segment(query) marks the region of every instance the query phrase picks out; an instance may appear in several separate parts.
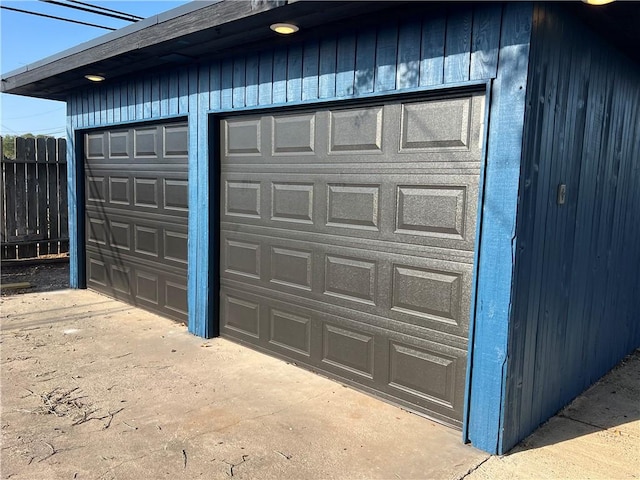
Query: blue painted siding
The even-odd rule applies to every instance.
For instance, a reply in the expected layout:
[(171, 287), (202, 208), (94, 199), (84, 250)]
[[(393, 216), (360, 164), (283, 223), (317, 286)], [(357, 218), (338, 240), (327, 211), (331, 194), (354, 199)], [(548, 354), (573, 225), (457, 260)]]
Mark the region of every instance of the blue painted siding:
[[(210, 200), (218, 195), (214, 168), (209, 161), (209, 148), (215, 148), (208, 136), (208, 113), (257, 106), (268, 106), (350, 98), (367, 95), (440, 88), (480, 81), (494, 81), (490, 89), (491, 94), (488, 153), (482, 229), (477, 300), (479, 321), (475, 325), (475, 350), (473, 354), (473, 377), (478, 376), (467, 400), (471, 404), (468, 436), (475, 444), (492, 452), (496, 451), (501, 409), (512, 268), (511, 241), (514, 234), (529, 36), (532, 7), (529, 3), (484, 5), (415, 5), (411, 13), (399, 21), (384, 20), (379, 27), (356, 28), (316, 40), (297, 42), (294, 37), (289, 45), (184, 68), (176, 68), (108, 85), (94, 85), (69, 98), (70, 137), (76, 130), (114, 125), (118, 122), (135, 122), (185, 115), (189, 120), (189, 330), (204, 337), (214, 334), (211, 321), (217, 308), (217, 292), (213, 290), (218, 272), (208, 270), (207, 261), (212, 255), (217, 233), (210, 223), (215, 213), (210, 211)], [(72, 211), (71, 229), (79, 240), (83, 232), (77, 230), (79, 210)], [(71, 263), (77, 265), (81, 249), (75, 248)], [(108, 91), (114, 94), (113, 106), (106, 101)], [(77, 271), (71, 270), (77, 287)]]
[[(512, 325), (509, 343), (509, 377), (507, 383), (502, 452), (509, 449), (604, 374), (624, 356), (640, 345), (640, 228), (640, 141), (640, 67), (608, 45), (556, 5), (542, 4), (536, 7), (530, 66), (519, 212), (517, 222), (517, 252)], [(567, 185), (567, 199), (564, 205), (556, 204), (557, 186), (562, 183)]]

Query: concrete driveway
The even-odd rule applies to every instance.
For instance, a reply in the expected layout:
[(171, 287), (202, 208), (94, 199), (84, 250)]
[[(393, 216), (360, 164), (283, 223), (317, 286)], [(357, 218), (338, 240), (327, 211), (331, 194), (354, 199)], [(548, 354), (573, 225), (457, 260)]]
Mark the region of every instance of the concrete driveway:
[(427, 479), (640, 478), (640, 356), (638, 352), (504, 457), (492, 457), (460, 442), (460, 433), (291, 365), (222, 339), (204, 340), (188, 334), (185, 327), (89, 291), (63, 290), (10, 296), (0, 299), (1, 337), (2, 432), (1, 477), (7, 479), (135, 479), (183, 478), (318, 479), (340, 478)]
[(2, 301), (2, 479), (54, 479), (261, 478), (295, 479), (332, 478), (424, 478), (460, 479), (489, 456), (460, 442), (461, 434), (297, 367), (221, 339), (205, 340), (188, 334), (185, 327), (88, 291), (62, 291), (5, 296)]

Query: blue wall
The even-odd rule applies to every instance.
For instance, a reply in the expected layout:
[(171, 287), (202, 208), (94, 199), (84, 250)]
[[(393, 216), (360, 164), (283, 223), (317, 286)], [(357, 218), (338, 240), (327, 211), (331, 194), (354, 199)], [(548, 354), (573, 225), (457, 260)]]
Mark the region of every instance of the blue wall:
[[(532, 11), (532, 4), (442, 5), (431, 3), (414, 6), (403, 21), (385, 18), (380, 27), (358, 29), (324, 37), (319, 41), (296, 41), (295, 36), (289, 45), (200, 65), (178, 68), (106, 85), (93, 85), (68, 98), (69, 165), (77, 165), (74, 139), (83, 129), (182, 116), (188, 117), (190, 142), (189, 161), (189, 330), (203, 337), (213, 336), (218, 297), (215, 287), (216, 271), (210, 271), (216, 236), (209, 199), (217, 196), (218, 183), (209, 162), (210, 141), (208, 127), (208, 113), (258, 107), (292, 105), (399, 92), (444, 89), (487, 81), (490, 96), (486, 153), (485, 182), (478, 254), (477, 294), (473, 346), (471, 353), (469, 413), (466, 423), (468, 436), (477, 447), (493, 452), (497, 451), (504, 383), (513, 260), (511, 241), (514, 237)], [(82, 286), (82, 198), (70, 205), (71, 284), (75, 287)], [(69, 168), (70, 200), (81, 190), (82, 181), (76, 168)]]
[[(640, 66), (618, 52), (557, 5), (547, 3), (536, 6), (532, 37), (520, 200), (517, 224), (517, 250), (512, 323), (509, 342), (508, 376), (502, 450), (507, 450), (603, 375), (624, 356), (640, 344)], [(556, 204), (557, 187), (561, 182), (567, 185), (565, 205)]]

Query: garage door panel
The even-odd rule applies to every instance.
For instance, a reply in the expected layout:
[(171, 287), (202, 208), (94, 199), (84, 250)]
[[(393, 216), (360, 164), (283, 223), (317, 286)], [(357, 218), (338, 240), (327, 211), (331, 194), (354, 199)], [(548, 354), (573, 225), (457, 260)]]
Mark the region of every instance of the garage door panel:
[(181, 223), (169, 224), (171, 217), (155, 217), (133, 218), (129, 215), (120, 215), (110, 212), (95, 212), (89, 211), (89, 213), (96, 216), (100, 215), (100, 218), (90, 218), (86, 226), (87, 230), (86, 241), (88, 247), (92, 247), (99, 254), (108, 254), (112, 252), (129, 257), (163, 262), (166, 265), (185, 269), (187, 262), (187, 237), (188, 227), (185, 220)]
[(417, 342), (412, 339), (390, 337), (386, 344), (389, 354), (389, 375), (386, 391), (393, 395), (420, 406), (432, 412), (446, 417), (456, 425), (460, 425), (459, 420), (462, 414), (464, 397), (464, 387), (467, 358), (464, 350), (446, 347), (434, 342)]
[(276, 308), (269, 308), (269, 335), (268, 340), (272, 348), (285, 350), (288, 355), (301, 355), (307, 358), (311, 356), (312, 335), (312, 319), (308, 314), (292, 313), (288, 311)]
[(186, 284), (186, 276), (180, 274), (178, 269), (168, 270), (161, 270), (153, 263), (144, 264), (120, 257), (111, 257), (88, 250), (87, 281), (88, 287), (92, 288), (120, 300), (161, 314), (183, 322), (187, 313), (186, 304), (187, 299)]
[(221, 277), (223, 282), (228, 279), (280, 292), (287, 293), (391, 318), (404, 323), (439, 329), (464, 337), (468, 332), (468, 312), (470, 305), (470, 288), (473, 265), (462, 263), (376, 251), (372, 248), (366, 250), (329, 245), (310, 240), (300, 241), (261, 237), (245, 234), (240, 237), (233, 233), (222, 232), (223, 260)]
[[(275, 292), (271, 289), (260, 285), (250, 286), (242, 282), (227, 280), (221, 286), (221, 292), (225, 295), (229, 295), (237, 299), (245, 299), (250, 298), (249, 302), (258, 305), (279, 305), (279, 309), (286, 312), (303, 315), (303, 311), (319, 312), (323, 315), (333, 315), (346, 321), (350, 321), (359, 328), (373, 326), (390, 331), (402, 332), (425, 340), (429, 340), (453, 347), (460, 348), (466, 348), (466, 338), (458, 334), (460, 330), (418, 318), (404, 318), (400, 315), (388, 315), (384, 316), (376, 314), (374, 309), (361, 307), (357, 309), (350, 308), (346, 302), (333, 302), (327, 308), (327, 299), (316, 297), (305, 297), (296, 295), (290, 292), (282, 291)], [(256, 311), (256, 317), (267, 319), (268, 315)], [(267, 332), (269, 326), (266, 322), (262, 329)], [(246, 332), (255, 333), (255, 329), (246, 329)]]
[[(186, 226), (182, 232), (178, 228), (166, 229), (150, 228), (139, 225), (123, 224), (116, 222), (108, 222), (111, 226), (110, 240), (106, 243), (98, 243), (88, 239), (87, 244), (87, 249), (99, 256), (107, 255), (114, 255), (127, 261), (137, 261), (141, 263), (149, 262), (157, 264), (162, 263), (156, 268), (162, 268), (170, 270), (184, 271), (187, 267), (187, 239)], [(131, 234), (131, 227), (136, 231)]]
[(347, 161), (360, 164), (383, 162), (387, 164), (410, 162), (414, 164), (447, 164), (464, 162), (479, 163), (483, 128), (484, 98), (481, 94), (454, 99), (398, 102), (385, 105), (325, 109), (307, 113), (284, 113), (276, 115), (265, 115), (260, 118), (234, 118), (221, 120), (225, 156), (235, 165), (248, 164), (343, 164)]
[(389, 379), (389, 386), (408, 394), (418, 396), (430, 401), (440, 402), (449, 408), (453, 408), (455, 400), (455, 379), (458, 359), (456, 357), (390, 340), (389, 345), (390, 354)]
[(167, 310), (173, 312), (174, 319), (185, 320), (188, 314), (188, 302), (187, 277), (167, 276), (167, 279), (164, 283), (164, 298), (163, 311)]
[(102, 204), (106, 202), (108, 198), (107, 187), (107, 179), (104, 174), (102, 175), (89, 171), (88, 170), (86, 177), (86, 200), (87, 204)]
[(100, 290), (102, 287), (107, 288), (110, 284), (109, 270), (104, 261), (94, 258), (89, 257), (87, 260), (87, 280), (89, 284), (98, 285)]
[(323, 211), (327, 230), (337, 227), (341, 229), (366, 230), (373, 232), (380, 232), (381, 214), (380, 207), (381, 203), (382, 185), (374, 183), (347, 183), (349, 179), (345, 179), (339, 183), (326, 183), (326, 200), (321, 207), (324, 211), (326, 206), (326, 213)]
[[(351, 248), (362, 248), (362, 239), (355, 237), (334, 235), (315, 232), (306, 232), (234, 223), (225, 222), (221, 224), (221, 236), (232, 235), (236, 238), (240, 238), (246, 235), (252, 236), (256, 239), (269, 238), (279, 240), (330, 244), (338, 247)], [(451, 262), (473, 264), (473, 251), (456, 250), (438, 247), (392, 242), (381, 240), (367, 239), (367, 248), (379, 252), (394, 253), (405, 255), (452, 261)]]
[(337, 315), (263, 297), (252, 292), (233, 291), (223, 288), (222, 295), (224, 318), (232, 319), (222, 324), (223, 333), (230, 334), (236, 339), (304, 365), (333, 374), (338, 377), (387, 395), (399, 401), (418, 406), (449, 419), (461, 415), (464, 378), (466, 363), (466, 352), (461, 346), (455, 347), (382, 328), (372, 323), (359, 322), (342, 315)]
[(87, 170), (86, 183), (87, 198), (86, 203), (87, 207), (106, 208), (113, 208), (119, 211), (129, 211), (135, 213), (145, 212), (151, 214), (169, 215), (187, 218), (188, 206), (187, 177), (186, 172), (163, 171), (154, 170), (148, 171), (120, 171), (114, 173), (104, 169), (95, 167)]
[(262, 269), (262, 253), (263, 249), (260, 241), (237, 240), (232, 237), (224, 236), (222, 240), (223, 246), (222, 250), (224, 254), (221, 260), (223, 272), (232, 275), (239, 275), (253, 279), (260, 280)]
[[(267, 310), (261, 311), (256, 310), (255, 317), (261, 320), (257, 322), (250, 322), (251, 325), (257, 324), (259, 328), (243, 329), (248, 333), (252, 334), (264, 343), (268, 341), (266, 336), (270, 330), (269, 320), (270, 316), (269, 309), (274, 309), (292, 315), (311, 319), (313, 324), (320, 319), (325, 320), (331, 319), (335, 325), (343, 325), (356, 331), (375, 331), (386, 337), (392, 334), (399, 334), (405, 343), (413, 341), (420, 342), (428, 342), (436, 347), (447, 348), (466, 352), (467, 343), (465, 338), (447, 333), (441, 330), (430, 329), (420, 326), (397, 321), (387, 317), (373, 315), (361, 310), (356, 310), (334, 305), (329, 308), (323, 303), (300, 297), (287, 294), (274, 295), (268, 290), (260, 287), (252, 288), (240, 282), (227, 281), (221, 288), (221, 299), (229, 296), (234, 298), (235, 303), (246, 303), (248, 308), (253, 309), (252, 305), (256, 305)], [(226, 329), (228, 324), (222, 319), (221, 328)], [(320, 332), (317, 327), (311, 326), (316, 332)], [(321, 350), (317, 350), (314, 355), (319, 355)]]
[(222, 175), (224, 193), (221, 207), (222, 221), (240, 225), (259, 225), (274, 229), (280, 228), (289, 232), (298, 231), (390, 241), (397, 243), (424, 245), (470, 251), (474, 249), (478, 188), (478, 176), (410, 175), (305, 175), (306, 182), (301, 181), (302, 175), (282, 175), (276, 180), (269, 174), (254, 173), (241, 175), (229, 173)]
[(270, 219), (274, 221), (301, 223), (312, 225), (314, 224), (314, 192), (315, 188), (313, 183), (301, 182), (281, 181), (283, 182), (271, 182), (271, 195), (267, 202), (271, 205), (270, 214)]
[(187, 321), (187, 238), (188, 224), (187, 163), (187, 127), (185, 123), (164, 124), (121, 128), (85, 134), (86, 228), (87, 281), (88, 286), (113, 297), (183, 322)]
[(94, 133), (89, 133), (85, 135), (85, 160), (88, 165), (93, 160), (99, 160), (104, 159), (107, 155), (106, 145), (105, 140), (105, 132), (98, 132)]
[[(400, 144), (400, 152), (405, 153), (442, 151), (451, 152), (467, 152), (473, 149), (473, 140), (475, 145), (479, 145), (477, 134), (479, 122), (472, 122), (470, 117), (473, 109), (473, 97), (466, 98), (404, 103), (401, 107)], [(447, 161), (455, 161), (460, 159), (462, 155), (452, 155)], [(481, 110), (477, 109), (474, 113), (479, 114)], [(478, 126), (472, 131), (474, 125)]]
[(338, 109), (329, 112), (328, 153), (333, 154), (382, 154), (387, 142), (393, 140), (382, 136), (384, 113), (390, 107), (378, 106), (355, 108), (342, 110)]
[(461, 427), (474, 261), (484, 107), (482, 94), (451, 97), (363, 104), (286, 113), (238, 116), (221, 120), (221, 334), (336, 377), (455, 426)]
[(188, 221), (188, 217), (182, 215), (178, 216), (174, 216), (167, 214), (155, 213), (134, 210), (120, 209), (112, 207), (104, 207), (92, 205), (87, 205), (86, 209), (92, 216), (91, 218), (101, 220), (113, 218), (120, 218), (118, 219), (128, 218), (132, 221), (137, 221), (164, 222), (168, 223), (173, 221), (177, 225), (186, 226)]
[(308, 248), (292, 248), (284, 246), (278, 246), (270, 245), (269, 248), (270, 253), (267, 279), (272, 284), (295, 288), (298, 291), (304, 291), (311, 292), (312, 288), (313, 264), (313, 251)]
[(366, 383), (365, 379), (373, 381), (374, 373), (374, 358), (375, 348), (374, 335), (328, 322), (323, 322), (323, 345), (321, 362), (350, 373)]
[(228, 330), (234, 331), (242, 336), (249, 336), (255, 338), (256, 340), (261, 338), (261, 331), (265, 331), (261, 326), (261, 317), (265, 317), (260, 315), (260, 302), (246, 298), (247, 295), (238, 294), (234, 292), (234, 294), (230, 294), (222, 293), (221, 310), (224, 314), (225, 320), (224, 328)]
[(316, 130), (315, 126), (316, 122), (316, 113), (307, 113), (305, 114), (298, 114), (278, 116), (269, 118), (272, 132), (271, 153), (274, 156), (295, 156), (316, 155)]
[(333, 296), (352, 302), (363, 303), (369, 305), (379, 305), (378, 292), (385, 287), (378, 287), (378, 273), (381, 268), (379, 260), (362, 258), (362, 256), (353, 256), (325, 253), (324, 258), (324, 271), (323, 294)]
[(188, 138), (186, 124), (170, 124), (172, 125), (155, 126), (151, 125), (125, 128), (117, 128), (104, 131), (92, 132), (85, 135), (85, 157), (87, 166), (108, 164), (122, 166), (132, 166), (131, 159), (135, 159), (134, 165), (138, 167), (145, 164), (174, 166), (187, 163), (187, 152)]
[(131, 205), (131, 183), (129, 177), (117, 176), (108, 176), (109, 186), (109, 203), (121, 205)]
[(391, 310), (424, 319), (426, 321), (444, 323), (460, 327), (463, 335), (467, 333), (468, 325), (462, 312), (469, 309), (463, 298), (463, 285), (466, 283), (462, 273), (453, 271), (424, 266), (419, 267), (402, 264), (393, 264), (392, 280), (391, 293)]

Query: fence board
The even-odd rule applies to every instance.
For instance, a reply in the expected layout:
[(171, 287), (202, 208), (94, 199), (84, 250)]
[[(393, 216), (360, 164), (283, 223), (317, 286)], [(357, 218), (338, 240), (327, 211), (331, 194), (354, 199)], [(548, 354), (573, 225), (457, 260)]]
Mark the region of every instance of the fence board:
[[(15, 172), (16, 168), (16, 163), (6, 163), (8, 164), (3, 164), (5, 177), (5, 199), (6, 216), (4, 217), (5, 223), (5, 229), (6, 235), (4, 242), (12, 241), (16, 234), (16, 200), (15, 196), (16, 184), (15, 186), (16, 176)], [(16, 259), (16, 245), (8, 245), (5, 259)]]
[(53, 139), (47, 139), (47, 147), (48, 177), (48, 205), (49, 227), (49, 239), (57, 239), (49, 243), (49, 250), (51, 254), (59, 253), (59, 244), (57, 240), (59, 238), (58, 224), (59, 214), (57, 198), (57, 188), (58, 178), (57, 174), (58, 166), (56, 165), (58, 158), (57, 153), (57, 142)]
[[(26, 219), (26, 235), (30, 238), (35, 239), (37, 235), (37, 188), (36, 165), (36, 143), (35, 138), (28, 138), (25, 143), (26, 165), (25, 164), (26, 185), (25, 189), (26, 209), (27, 216)], [(37, 243), (25, 245), (23, 249), (25, 253), (25, 257), (35, 257), (38, 255), (37, 250)]]
[(60, 243), (60, 253), (64, 253), (69, 251), (68, 215), (67, 194), (67, 183), (66, 142), (65, 140), (57, 142), (58, 152), (57, 158), (58, 176), (58, 192), (57, 199), (59, 220), (58, 223)]
[[(15, 235), (14, 239), (26, 235), (26, 218), (27, 214), (26, 205), (26, 167), (25, 163), (16, 163), (15, 191), (14, 195), (16, 200), (15, 209), (16, 214)], [(16, 140), (16, 159), (22, 159), (26, 158), (26, 139), (18, 137)], [(27, 251), (24, 245), (18, 245), (18, 256), (22, 258), (27, 256)]]
[(2, 259), (14, 259), (35, 258), (42, 255), (68, 252), (67, 199), (66, 184), (66, 141), (62, 139), (46, 138), (25, 138), (17, 137), (15, 145), (15, 159), (5, 158), (0, 149), (0, 171), (1, 175), (0, 206), (1, 217), (0, 226), (0, 254)]
[[(37, 217), (38, 233), (44, 239), (48, 238), (48, 218), (47, 212), (48, 194), (48, 165), (46, 164), (47, 158), (47, 139), (43, 138), (38, 138), (36, 142), (37, 182)], [(45, 255), (49, 253), (49, 244), (46, 242), (38, 242), (38, 255)]]

